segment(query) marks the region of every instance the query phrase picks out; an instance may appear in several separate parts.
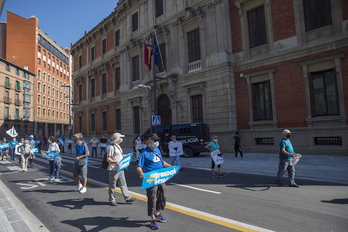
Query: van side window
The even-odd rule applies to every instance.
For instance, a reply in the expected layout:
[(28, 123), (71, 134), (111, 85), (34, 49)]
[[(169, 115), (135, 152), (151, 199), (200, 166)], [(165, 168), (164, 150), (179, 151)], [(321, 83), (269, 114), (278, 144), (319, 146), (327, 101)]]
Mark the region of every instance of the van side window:
[(191, 128), (180, 128), (180, 134), (187, 134), (191, 133)]

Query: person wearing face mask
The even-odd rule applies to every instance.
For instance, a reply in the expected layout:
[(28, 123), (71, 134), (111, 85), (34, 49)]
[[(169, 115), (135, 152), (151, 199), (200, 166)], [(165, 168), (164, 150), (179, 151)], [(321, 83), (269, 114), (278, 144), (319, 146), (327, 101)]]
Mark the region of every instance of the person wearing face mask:
[[(34, 139), (34, 136), (32, 135), (30, 135), (29, 138), (28, 142), (29, 140), (29, 144), (33, 150), (34, 147), (35, 149), (36, 143)], [(29, 159), (29, 165), (32, 165), (33, 159), (34, 158), (36, 157), (34, 156), (30, 156)]]
[[(138, 164), (137, 171), (141, 179), (145, 177), (144, 173), (164, 168), (165, 167), (170, 167), (171, 165), (167, 163), (162, 159), (162, 155), (158, 147), (159, 145), (159, 137), (155, 134), (149, 134), (145, 140), (147, 146), (142, 152), (140, 156)], [(164, 210), (166, 203), (166, 183), (146, 189), (147, 197), (147, 202), (148, 214), (151, 218), (150, 228), (154, 230), (159, 229), (157, 222), (166, 222), (168, 219), (162, 216), (160, 212), (162, 210)]]
[(168, 143), (168, 147), (170, 159), (171, 161), (170, 160), (172, 166), (176, 163), (179, 168), (180, 171), (184, 169), (182, 167), (181, 165), (180, 156), (183, 155), (183, 147), (182, 142), (178, 141), (177, 142), (176, 135), (172, 135), (171, 137), (171, 141)]
[[(8, 154), (9, 152), (9, 147), (3, 147), (5, 148), (1, 149), (2, 155), (2, 161), (4, 158), (5, 157), (7, 161), (9, 158)], [(6, 138), (3, 138), (1, 143), (4, 144), (8, 143), (7, 142)]]
[(291, 141), (290, 143), (290, 139), (292, 132), (286, 128), (283, 132), (283, 138), (281, 138), (278, 144), (279, 144), (279, 162), (278, 171), (275, 183), (278, 186), (282, 186), (284, 185), (280, 182), (285, 172), (287, 171), (290, 184), (289, 187), (299, 187), (295, 182), (294, 178), (295, 174), (295, 168), (294, 166), (290, 164), (292, 158), (299, 154), (295, 153)]
[[(204, 147), (209, 150), (212, 152), (219, 149), (220, 148), (218, 142), (218, 137), (213, 135), (212, 140), (209, 144)], [(218, 176), (216, 175), (215, 174), (215, 163), (213, 159), (211, 158), (212, 163), (211, 167), (212, 173), (212, 178), (217, 178)], [(219, 173), (219, 177), (226, 177), (226, 174), (223, 173), (221, 169), (221, 164), (217, 165)]]
[(107, 169), (109, 176), (109, 190), (108, 190), (110, 205), (113, 206), (117, 206), (114, 190), (116, 187), (116, 183), (117, 181), (123, 196), (126, 202), (127, 203), (131, 203), (136, 199), (132, 197), (129, 193), (125, 176), (125, 170), (117, 172), (119, 166), (119, 162), (122, 160), (124, 156), (122, 148), (120, 146), (125, 136), (119, 133), (114, 133), (111, 138), (111, 142), (107, 149), (107, 161), (109, 164)]
[(45, 152), (56, 152), (56, 154), (53, 159), (49, 159), (49, 164), (50, 170), (49, 177), (49, 181), (53, 181), (53, 177), (55, 181), (55, 182), (59, 182), (59, 171), (60, 167), (59, 166), (59, 162), (61, 165), (61, 161), (55, 159), (61, 159), (59, 155), (60, 150), (59, 146), (56, 142), (56, 138), (54, 136), (50, 136), (48, 139), (48, 142), (49, 146), (48, 151)]

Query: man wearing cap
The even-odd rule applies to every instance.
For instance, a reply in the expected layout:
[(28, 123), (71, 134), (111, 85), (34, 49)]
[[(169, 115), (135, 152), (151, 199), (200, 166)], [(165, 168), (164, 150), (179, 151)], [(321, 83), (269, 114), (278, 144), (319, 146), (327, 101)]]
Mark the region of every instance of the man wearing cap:
[[(34, 139), (34, 137), (35, 136), (31, 135), (29, 137), (29, 145), (31, 146), (31, 150), (32, 149), (36, 147), (36, 143)], [(32, 162), (34, 157), (31, 157), (30, 155), (29, 161), (29, 165), (32, 165)]]
[(290, 164), (291, 159), (297, 155), (294, 151), (293, 147), (289, 139), (290, 138), (292, 133), (290, 130), (286, 129), (283, 132), (283, 137), (279, 142), (279, 150), (280, 148), (279, 155), (279, 163), (277, 177), (275, 183), (278, 186), (283, 186), (281, 182), (281, 180), (286, 170), (288, 173), (288, 175), (290, 183), (289, 187), (299, 187), (295, 182), (294, 178), (295, 174), (295, 170), (294, 166)]
[(123, 196), (126, 201), (126, 203), (131, 203), (135, 200), (129, 193), (125, 176), (125, 174), (124, 170), (121, 171), (117, 173), (119, 163), (123, 158), (124, 157), (122, 148), (120, 147), (120, 143), (122, 143), (123, 139), (121, 138), (125, 137), (125, 136), (119, 133), (114, 133), (111, 138), (111, 142), (107, 149), (107, 160), (109, 164), (107, 169), (109, 174), (109, 191), (108, 189), (110, 205), (114, 206), (118, 206), (117, 205), (115, 197), (114, 190), (116, 187), (116, 180), (122, 192)]
[[(145, 140), (145, 143), (147, 146), (142, 152), (140, 156), (138, 164), (137, 171), (141, 179), (145, 178), (144, 173), (156, 170), (171, 166), (163, 160), (160, 150), (158, 149), (159, 143), (159, 137), (155, 134), (149, 134)], [(148, 201), (147, 200), (148, 214), (151, 218), (150, 228), (154, 230), (159, 229), (159, 225), (155, 222), (165, 222), (169, 220), (161, 215), (160, 211), (164, 209), (166, 204), (166, 187), (165, 182), (164, 184), (155, 186), (150, 188), (146, 189)]]

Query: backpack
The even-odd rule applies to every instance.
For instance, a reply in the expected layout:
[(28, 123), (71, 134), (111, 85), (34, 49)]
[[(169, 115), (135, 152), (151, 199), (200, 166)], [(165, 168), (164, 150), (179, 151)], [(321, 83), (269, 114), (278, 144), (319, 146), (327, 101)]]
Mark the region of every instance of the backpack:
[(102, 167), (103, 169), (107, 169), (109, 164), (107, 161), (107, 155), (105, 152), (102, 162)]

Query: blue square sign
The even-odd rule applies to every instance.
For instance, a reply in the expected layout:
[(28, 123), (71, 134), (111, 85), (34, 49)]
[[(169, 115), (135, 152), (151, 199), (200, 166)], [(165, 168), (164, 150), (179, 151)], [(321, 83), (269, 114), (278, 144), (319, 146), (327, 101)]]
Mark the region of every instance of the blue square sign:
[(157, 125), (161, 125), (161, 117), (159, 116), (152, 116), (152, 124), (153, 126)]

